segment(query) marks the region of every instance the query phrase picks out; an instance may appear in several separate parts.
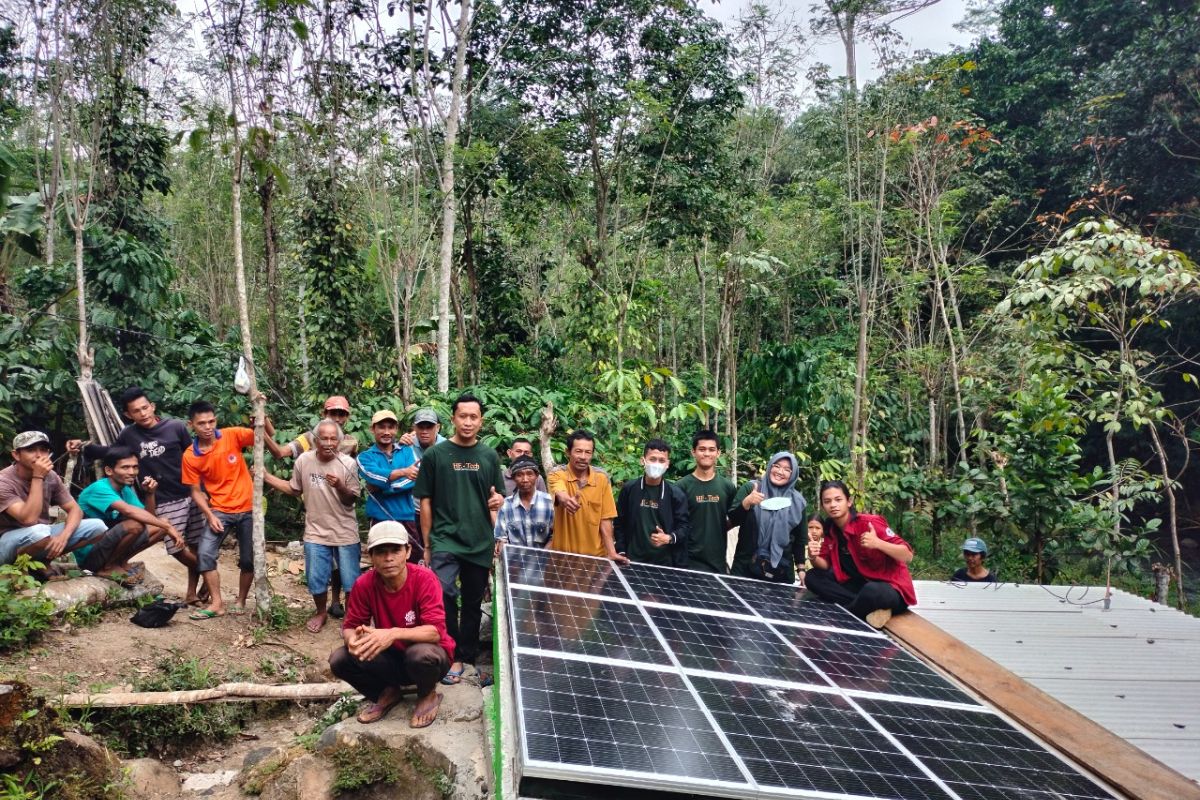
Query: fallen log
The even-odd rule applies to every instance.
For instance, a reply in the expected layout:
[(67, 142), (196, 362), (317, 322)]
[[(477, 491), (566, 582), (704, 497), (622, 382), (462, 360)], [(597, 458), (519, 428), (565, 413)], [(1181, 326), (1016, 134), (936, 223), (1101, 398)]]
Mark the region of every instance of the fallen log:
[(344, 694), (357, 694), (347, 682), (335, 682), (280, 685), (269, 685), (244, 682), (225, 683), (209, 689), (141, 692), (83, 693), (67, 693), (58, 698), (48, 698), (47, 703), (61, 707), (89, 707), (93, 708), (160, 705), (173, 705), (214, 702), (265, 700), (302, 700), (334, 698)]

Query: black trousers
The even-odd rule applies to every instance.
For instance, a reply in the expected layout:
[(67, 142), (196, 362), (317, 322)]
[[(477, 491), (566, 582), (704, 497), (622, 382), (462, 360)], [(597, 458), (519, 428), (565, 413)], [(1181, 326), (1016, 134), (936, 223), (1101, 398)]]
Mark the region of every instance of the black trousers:
[(836, 603), (845, 607), (857, 617), (864, 618), (871, 612), (882, 609), (888, 609), (895, 612), (905, 611), (907, 607), (898, 590), (886, 582), (880, 581), (864, 581), (839, 583), (831, 570), (813, 568), (805, 574), (805, 587), (822, 599)]
[(410, 644), (403, 652), (391, 647), (371, 661), (363, 661), (351, 655), (344, 645), (331, 652), (329, 660), (331, 670), (336, 677), (347, 682), (372, 702), (376, 702), (386, 688), (416, 684), (418, 698), (428, 695), (449, 669), (450, 661), (445, 651), (440, 645), (429, 643)]
[(487, 589), (490, 572), (489, 567), (478, 565), (456, 555), (434, 550), (430, 565), (442, 584), (447, 631), (456, 644), (455, 650), (456, 660), (466, 664), (475, 664), (479, 648), (479, 630), (482, 618), (481, 605)]

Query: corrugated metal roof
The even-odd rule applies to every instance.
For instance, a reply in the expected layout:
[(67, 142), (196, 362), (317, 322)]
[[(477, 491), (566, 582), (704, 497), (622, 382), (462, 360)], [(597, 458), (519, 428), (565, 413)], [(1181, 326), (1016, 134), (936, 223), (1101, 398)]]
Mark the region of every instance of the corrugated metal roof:
[(1108, 609), (1104, 609), (1104, 587), (1070, 587), (1005, 584), (956, 584), (918, 580), (915, 612), (1052, 696), (1195, 781), (1200, 782), (1200, 619), (1115, 589)]

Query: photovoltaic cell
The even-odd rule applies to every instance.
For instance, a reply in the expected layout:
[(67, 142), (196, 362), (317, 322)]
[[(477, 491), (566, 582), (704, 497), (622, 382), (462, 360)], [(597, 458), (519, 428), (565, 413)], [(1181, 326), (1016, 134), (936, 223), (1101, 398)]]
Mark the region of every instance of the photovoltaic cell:
[(820, 600), (804, 589), (790, 585), (740, 578), (724, 578), (725, 583), (763, 617), (770, 620), (820, 625), (853, 631), (870, 632), (870, 627), (840, 606)]
[(716, 576), (700, 572), (665, 569), (634, 563), (620, 569), (640, 601), (679, 606), (686, 608), (721, 611), (746, 615), (752, 613)]
[(815, 791), (898, 800), (948, 800), (949, 795), (916, 768), (912, 761), (891, 744), (841, 696), (796, 689), (775, 688), (740, 682), (693, 677), (691, 682), (758, 784), (794, 791)]
[(511, 612), (517, 646), (614, 659), (669, 665), (670, 659), (636, 605), (600, 599), (586, 599), (573, 596), (510, 588)]
[(629, 598), (629, 594), (615, 572), (615, 567), (610, 561), (579, 556), (542, 549), (507, 546), (503, 550), (509, 583), (525, 585), (554, 590), (564, 590), (612, 597)]
[(1112, 796), (996, 715), (983, 711), (975, 712), (864, 698), (857, 703), (965, 800), (1011, 800), (1016, 797), (1031, 800), (1065, 800), (1069, 798), (1108, 798)]
[(731, 619), (707, 614), (678, 611), (673, 609), (649, 608), (650, 617), (684, 668), (713, 671), (726, 674), (773, 678), (782, 681), (825, 685), (818, 674), (798, 656), (764, 623)]
[(530, 761), (640, 773), (675, 778), (725, 782), (746, 785), (743, 775), (678, 674), (612, 666), (600, 663), (517, 654), (525, 739)]
[(820, 629), (780, 626), (779, 631), (791, 642), (798, 647), (840, 688), (968, 704), (975, 704), (974, 700), (889, 639), (854, 635)]

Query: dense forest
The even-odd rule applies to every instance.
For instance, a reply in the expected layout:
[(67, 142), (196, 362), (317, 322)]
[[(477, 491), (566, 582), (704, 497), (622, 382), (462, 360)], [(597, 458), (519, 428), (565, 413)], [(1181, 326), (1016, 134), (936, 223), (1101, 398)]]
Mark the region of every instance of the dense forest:
[[(251, 403), (233, 391), (233, 372), (245, 352), (270, 414), (285, 435), (313, 422), (325, 394), (349, 395), (360, 439), (373, 409), (439, 406), (466, 386), (486, 400), (489, 444), (538, 429), (548, 403), (558, 419), (557, 454), (566, 430), (586, 426), (598, 435), (598, 462), (619, 480), (635, 475), (643, 441), (658, 434), (675, 445), (673, 476), (686, 473), (691, 432), (711, 425), (724, 439), (723, 468), (742, 478), (760, 473), (767, 455), (788, 448), (799, 457), (806, 495), (821, 478), (846, 477), (864, 506), (886, 513), (919, 548), (919, 574), (942, 576), (966, 534), (986, 537), (1004, 579), (1148, 585), (1151, 565), (1200, 561), (1200, 472), (1188, 460), (1200, 441), (1195, 363), (1200, 335), (1195, 254), (1200, 251), (1200, 28), (1195, 0), (984, 0), (965, 19), (973, 43), (954, 52), (910, 54), (893, 26), (934, 0), (823, 0), (807, 16), (752, 2), (724, 25), (695, 0), (389, 0), (378, 5), (358, 0), (8, 0), (0, 22), (0, 434), (41, 427), (60, 440), (85, 433), (77, 378), (93, 377), (113, 392), (140, 383), (173, 415), (199, 396), (217, 402), (227, 424), (247, 419)], [(822, 66), (809, 55), (819, 40), (840, 44), (845, 62)], [(272, 498), (272, 526), (293, 525), (288, 503)]]

